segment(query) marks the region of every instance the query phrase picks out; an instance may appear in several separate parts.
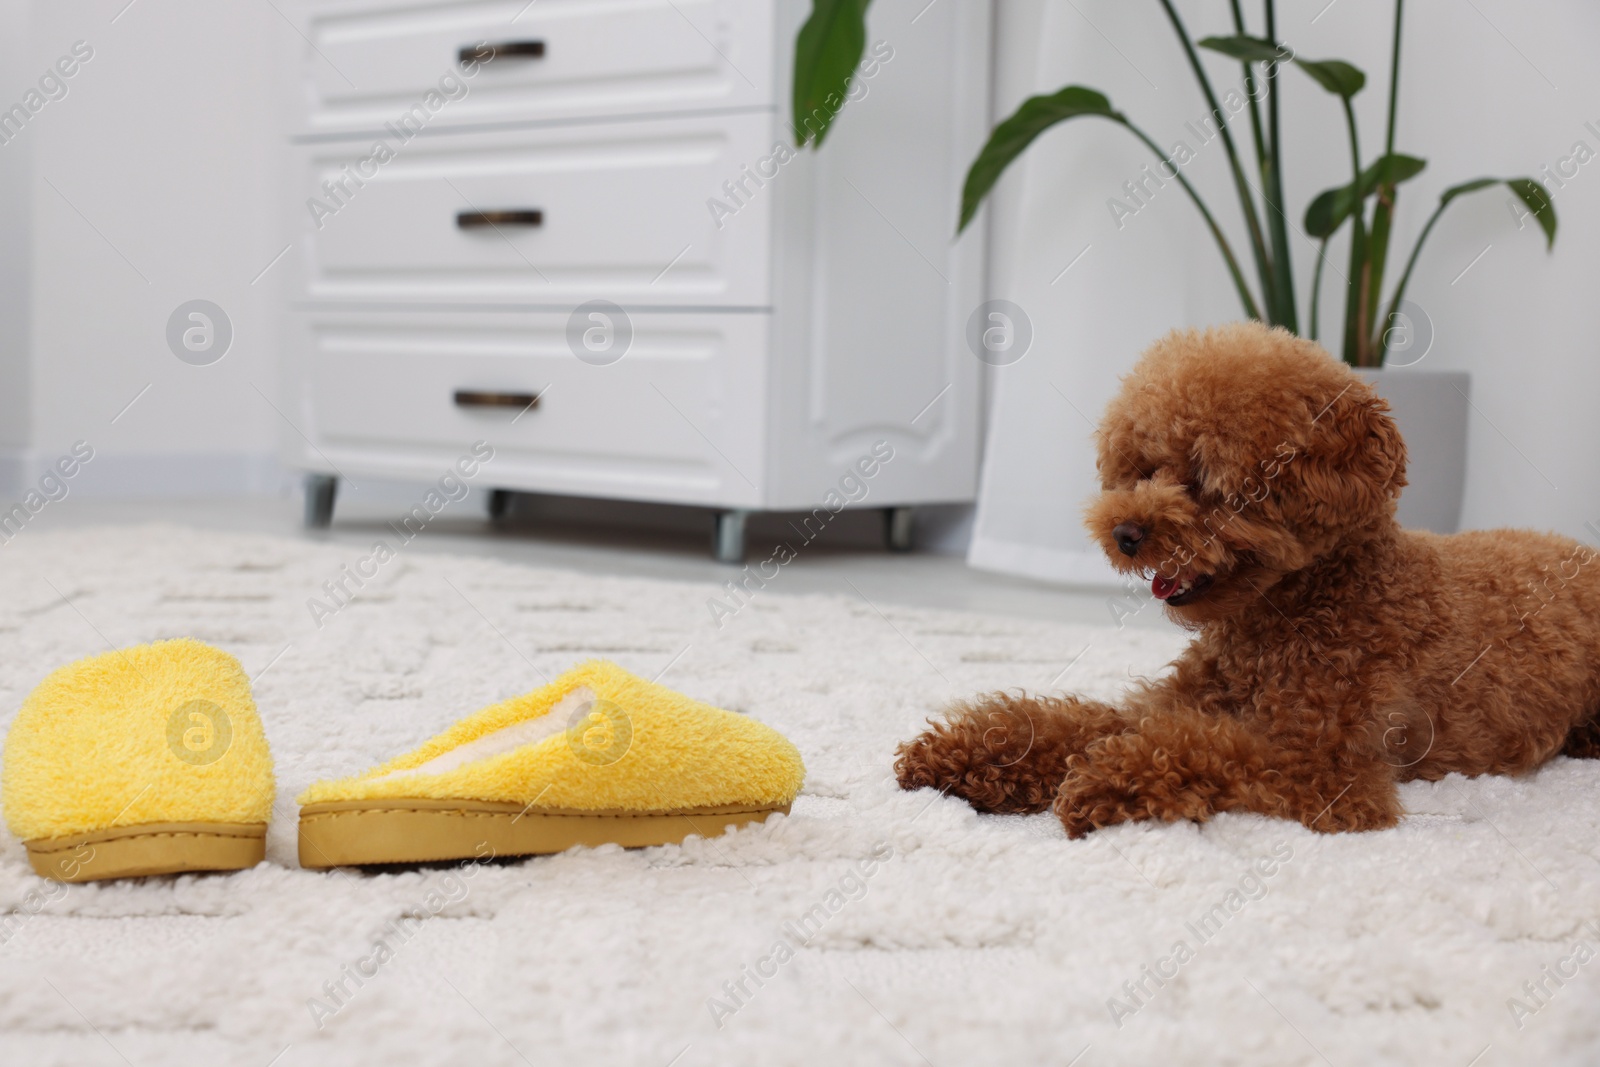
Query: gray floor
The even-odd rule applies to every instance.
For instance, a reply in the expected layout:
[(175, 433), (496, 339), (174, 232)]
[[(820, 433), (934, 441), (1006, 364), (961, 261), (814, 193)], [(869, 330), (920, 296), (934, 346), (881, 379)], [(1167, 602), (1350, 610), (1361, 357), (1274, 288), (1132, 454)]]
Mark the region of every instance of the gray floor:
[[(739, 575), (739, 568), (714, 562), (709, 555), (710, 512), (699, 509), (608, 505), (601, 502), (519, 496), (507, 518), (491, 524), (483, 495), (476, 493), (438, 515), (411, 545), (422, 550), (474, 555), (588, 573), (722, 582)], [(1112, 603), (1123, 601), (1119, 590), (1061, 586), (974, 570), (960, 557), (929, 552), (889, 553), (881, 547), (881, 512), (844, 514), (782, 569), (783, 579), (770, 587), (783, 594), (828, 593), (863, 596), (872, 601), (1101, 625), (1115, 624)], [(412, 494), (370, 487), (365, 492), (342, 491), (331, 530), (309, 531), (302, 527), (299, 495), (188, 500), (111, 500), (74, 497), (49, 506), (30, 525), (28, 530), (157, 522), (355, 544), (369, 543), (408, 510)], [(780, 539), (800, 543), (791, 525), (800, 516), (767, 515), (751, 520), (749, 562), (767, 559)], [(1148, 606), (1125, 619), (1128, 625), (1172, 629), (1159, 610)]]

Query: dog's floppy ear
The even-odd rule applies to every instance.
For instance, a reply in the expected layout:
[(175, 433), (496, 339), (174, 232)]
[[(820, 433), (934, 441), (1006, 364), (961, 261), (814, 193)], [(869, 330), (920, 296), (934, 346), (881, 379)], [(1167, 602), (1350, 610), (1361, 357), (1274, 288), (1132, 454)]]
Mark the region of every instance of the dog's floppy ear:
[(1300, 487), (1308, 517), (1328, 527), (1358, 524), (1376, 514), (1390, 512), (1406, 482), (1406, 447), (1383, 399), (1375, 395), (1365, 382), (1357, 381), (1344, 389), (1313, 421), (1305, 453), (1289, 464)]

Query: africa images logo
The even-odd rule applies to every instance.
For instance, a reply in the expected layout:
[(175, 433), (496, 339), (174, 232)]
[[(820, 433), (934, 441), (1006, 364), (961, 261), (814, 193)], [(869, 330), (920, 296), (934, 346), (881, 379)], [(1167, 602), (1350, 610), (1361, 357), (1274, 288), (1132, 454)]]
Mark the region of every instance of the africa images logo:
[(194, 766), (204, 766), (215, 762), (223, 756), (231, 746), (232, 734), (230, 717), (220, 705), (206, 699), (194, 699), (175, 709), (169, 717), (166, 729), (168, 749), (181, 761)]
[(231, 320), (220, 306), (208, 300), (196, 299), (182, 304), (170, 314), (165, 331), (169, 349), (182, 361), (194, 366), (207, 366), (221, 360), (231, 346), (233, 331)]

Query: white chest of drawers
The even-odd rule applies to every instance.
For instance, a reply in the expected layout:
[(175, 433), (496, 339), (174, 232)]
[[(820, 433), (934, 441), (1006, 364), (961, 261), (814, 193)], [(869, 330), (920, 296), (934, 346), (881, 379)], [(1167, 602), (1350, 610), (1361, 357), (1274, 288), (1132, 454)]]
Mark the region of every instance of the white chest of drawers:
[(415, 5), (388, 0), (300, 0), (282, 8), (296, 28), (286, 201), (296, 233), (285, 297), (285, 461), (308, 472), (308, 522), (329, 521), (336, 475), (435, 480), (476, 440), (495, 449), (473, 481), (497, 489), (702, 505), (719, 511), (720, 555), (737, 556), (743, 513), (816, 509), (879, 441), (894, 450), (855, 505), (890, 508), (972, 499), (977, 469), (981, 366), (964, 339), (968, 320), (983, 298), (981, 225), (953, 240), (961, 178), (987, 127), (989, 20), (988, 0), (875, 0), (866, 72), (819, 153), (794, 151), (789, 121), (790, 53), (810, 0), (465, 0)]

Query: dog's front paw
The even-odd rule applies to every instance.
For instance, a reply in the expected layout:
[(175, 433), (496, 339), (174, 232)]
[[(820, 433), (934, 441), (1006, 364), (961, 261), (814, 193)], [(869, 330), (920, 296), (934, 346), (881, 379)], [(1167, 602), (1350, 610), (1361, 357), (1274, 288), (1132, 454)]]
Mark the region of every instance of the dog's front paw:
[(1115, 780), (1121, 776), (1108, 775), (1081, 756), (1073, 760), (1053, 802), (1052, 810), (1062, 823), (1070, 838), (1081, 838), (1093, 830), (1149, 816), (1141, 805), (1137, 790), (1126, 780)]
[(966, 799), (980, 811), (1003, 813), (1043, 812), (1049, 806), (1064, 773), (1066, 758), (1075, 747), (1063, 716), (1063, 706), (1000, 694), (972, 705), (957, 707), (947, 721), (936, 723), (918, 737), (899, 746), (895, 767), (898, 782), (904, 790), (932, 787)]
[(956, 754), (949, 751), (948, 740), (936, 726), (928, 730), (914, 739), (898, 745), (894, 767), (898, 783), (902, 789), (910, 791), (931, 786), (945, 792), (959, 781), (966, 761), (956, 758)]
[(1004, 759), (1006, 746), (986, 743), (982, 732), (942, 724), (899, 746), (894, 767), (899, 785), (908, 791), (929, 787), (964, 798), (978, 810), (989, 812), (1035, 812), (1044, 810), (1058, 780), (1044, 781)]
[(1071, 760), (1052, 807), (1071, 838), (1079, 838), (1094, 830), (1130, 821), (1149, 820), (1176, 821), (1184, 819), (1203, 821), (1215, 812), (1201, 789), (1161, 749), (1135, 733), (1105, 738)]

